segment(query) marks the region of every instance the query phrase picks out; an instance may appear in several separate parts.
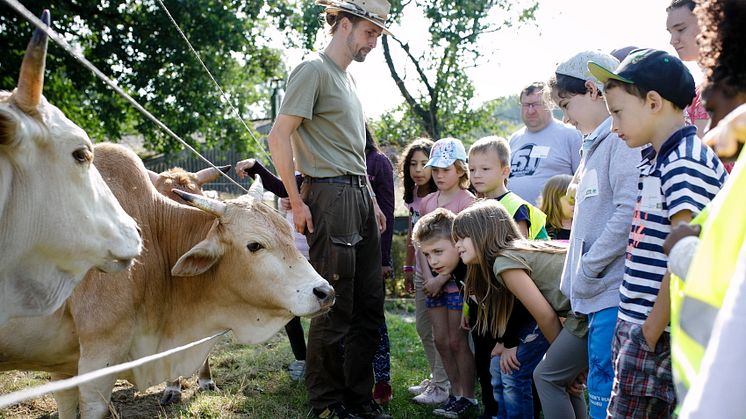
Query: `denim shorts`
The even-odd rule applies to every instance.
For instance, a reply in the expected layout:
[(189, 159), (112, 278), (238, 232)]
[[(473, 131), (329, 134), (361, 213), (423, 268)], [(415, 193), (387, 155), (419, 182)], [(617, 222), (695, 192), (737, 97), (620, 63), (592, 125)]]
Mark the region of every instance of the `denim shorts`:
[(426, 307), (429, 308), (443, 307), (444, 305), (449, 310), (454, 310), (461, 311), (463, 307), (463, 295), (459, 292), (442, 292), (439, 296), (434, 298), (426, 297)]

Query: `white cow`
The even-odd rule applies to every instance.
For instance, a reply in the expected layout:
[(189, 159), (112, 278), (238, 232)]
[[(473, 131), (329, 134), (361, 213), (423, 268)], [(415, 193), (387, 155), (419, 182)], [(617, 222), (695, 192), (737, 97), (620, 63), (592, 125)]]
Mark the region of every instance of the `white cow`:
[[(270, 338), (294, 316), (310, 316), (326, 312), (334, 302), (334, 290), (311, 266), (294, 246), (289, 224), (268, 206), (246, 197), (222, 202), (182, 192), (181, 196), (200, 210), (176, 203), (159, 194), (149, 180), (146, 170), (134, 153), (121, 146), (105, 144), (96, 146), (96, 164), (127, 212), (140, 222), (145, 245), (142, 255), (128, 271), (113, 274), (89, 273), (64, 306), (53, 314), (45, 317), (13, 319), (0, 328), (0, 370), (25, 369), (49, 371), (58, 379), (138, 358), (188, 343), (228, 328), (241, 343), (258, 343)], [(83, 419), (104, 417), (116, 377), (110, 376), (81, 385), (78, 389), (55, 394), (61, 419), (75, 418), (77, 404)], [(191, 375), (205, 359), (213, 344), (209, 343), (163, 360), (138, 367), (123, 376), (142, 389), (174, 377)]]
[[(13, 92), (0, 91), (0, 325), (10, 317), (48, 314), (59, 308), (88, 270), (94, 267), (111, 272), (125, 269), (139, 253), (142, 244), (135, 221), (125, 213), (93, 164), (93, 146), (85, 132), (65, 117), (59, 109), (49, 104), (42, 95), (47, 39), (43, 31), (36, 30), (28, 47), (21, 68), (18, 86)], [(41, 19), (49, 23), (49, 12), (45, 11)]]

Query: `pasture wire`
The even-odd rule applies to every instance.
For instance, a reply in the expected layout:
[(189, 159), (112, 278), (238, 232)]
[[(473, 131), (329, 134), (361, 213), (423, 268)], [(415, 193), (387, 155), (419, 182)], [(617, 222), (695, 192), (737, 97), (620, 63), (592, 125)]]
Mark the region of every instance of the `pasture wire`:
[(218, 333), (176, 348), (171, 349), (124, 363), (96, 370), (77, 376), (62, 380), (52, 382), (39, 386), (21, 390), (0, 396), (0, 409), (17, 404), (26, 400), (39, 397), (45, 394), (69, 389), (77, 387), (83, 383), (128, 370), (191, 348), (217, 338), (227, 333), (228, 329)]
[[(119, 373), (177, 353), (207, 342), (226, 334), (230, 330), (225, 330), (216, 334), (187, 344), (182, 346), (120, 364), (89, 372), (85, 374), (14, 392), (0, 396), (0, 409), (49, 393), (65, 390), (77, 387), (81, 384), (109, 375)], [(218, 169), (214, 164), (204, 157), (157, 118), (153, 115), (83, 56), (78, 53), (50, 27), (46, 25), (16, 0), (3, 0), (10, 6), (35, 26), (47, 34), (47, 36), (59, 45), (79, 62), (94, 73), (101, 80), (165, 132), (184, 146), (213, 168)], [(234, 180), (218, 170), (224, 177), (244, 191), (248, 192), (245, 188)], [(241, 118), (243, 124), (264, 153), (267, 154)], [(216, 82), (210, 73), (211, 78)]]
[(157, 0), (159, 4), (166, 14), (191, 51), (217, 88), (225, 102), (227, 103), (234, 115), (241, 123), (254, 141), (259, 147), (261, 151), (268, 160), (271, 161), (270, 155), (264, 148), (261, 143), (254, 135), (252, 130), (248, 126), (222, 87), (215, 78), (202, 59), (197, 51), (193, 47), (191, 43), (173, 17), (170, 12), (162, 1), (163, 0)]
[(218, 171), (221, 175), (248, 194), (248, 190), (218, 169), (214, 164), (203, 156), (201, 154), (141, 105), (121, 88), (117, 84), (117, 83), (103, 73), (82, 55), (76, 52), (70, 44), (59, 36), (51, 27), (46, 25), (26, 8), (16, 0), (4, 0), (4, 2), (13, 8), (31, 23), (44, 32), (55, 42), (82, 64), (91, 71), (101, 80), (123, 98), (170, 136), (175, 139), (211, 167)]

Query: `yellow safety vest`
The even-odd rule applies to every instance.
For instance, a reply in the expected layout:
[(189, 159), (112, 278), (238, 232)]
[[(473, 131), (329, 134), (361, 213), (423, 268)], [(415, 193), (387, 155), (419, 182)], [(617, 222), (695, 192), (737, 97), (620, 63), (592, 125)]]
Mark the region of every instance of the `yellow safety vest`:
[(702, 226), (700, 241), (685, 280), (671, 275), (671, 317), (672, 363), (678, 402), (682, 403), (691, 384), (697, 377), (701, 362), (717, 317), (736, 266), (739, 252), (746, 237), (746, 218), (743, 213), (746, 206), (746, 159), (743, 151), (723, 188), (701, 214), (691, 222)]
[(516, 194), (512, 192), (509, 192), (498, 201), (506, 208), (511, 217), (514, 216), (521, 205), (526, 205), (529, 210), (529, 215), (530, 223), (528, 235), (530, 240), (547, 240), (549, 237), (545, 228), (546, 219), (546, 215), (540, 210), (526, 201)]

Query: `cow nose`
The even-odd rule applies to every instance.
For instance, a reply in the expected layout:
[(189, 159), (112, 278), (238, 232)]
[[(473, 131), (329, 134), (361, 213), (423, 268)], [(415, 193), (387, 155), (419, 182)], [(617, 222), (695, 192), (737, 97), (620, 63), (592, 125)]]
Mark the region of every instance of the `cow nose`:
[(333, 288), (329, 285), (326, 284), (321, 286), (313, 288), (313, 293), (320, 301), (321, 307), (329, 306), (333, 304), (335, 299), (335, 292)]

